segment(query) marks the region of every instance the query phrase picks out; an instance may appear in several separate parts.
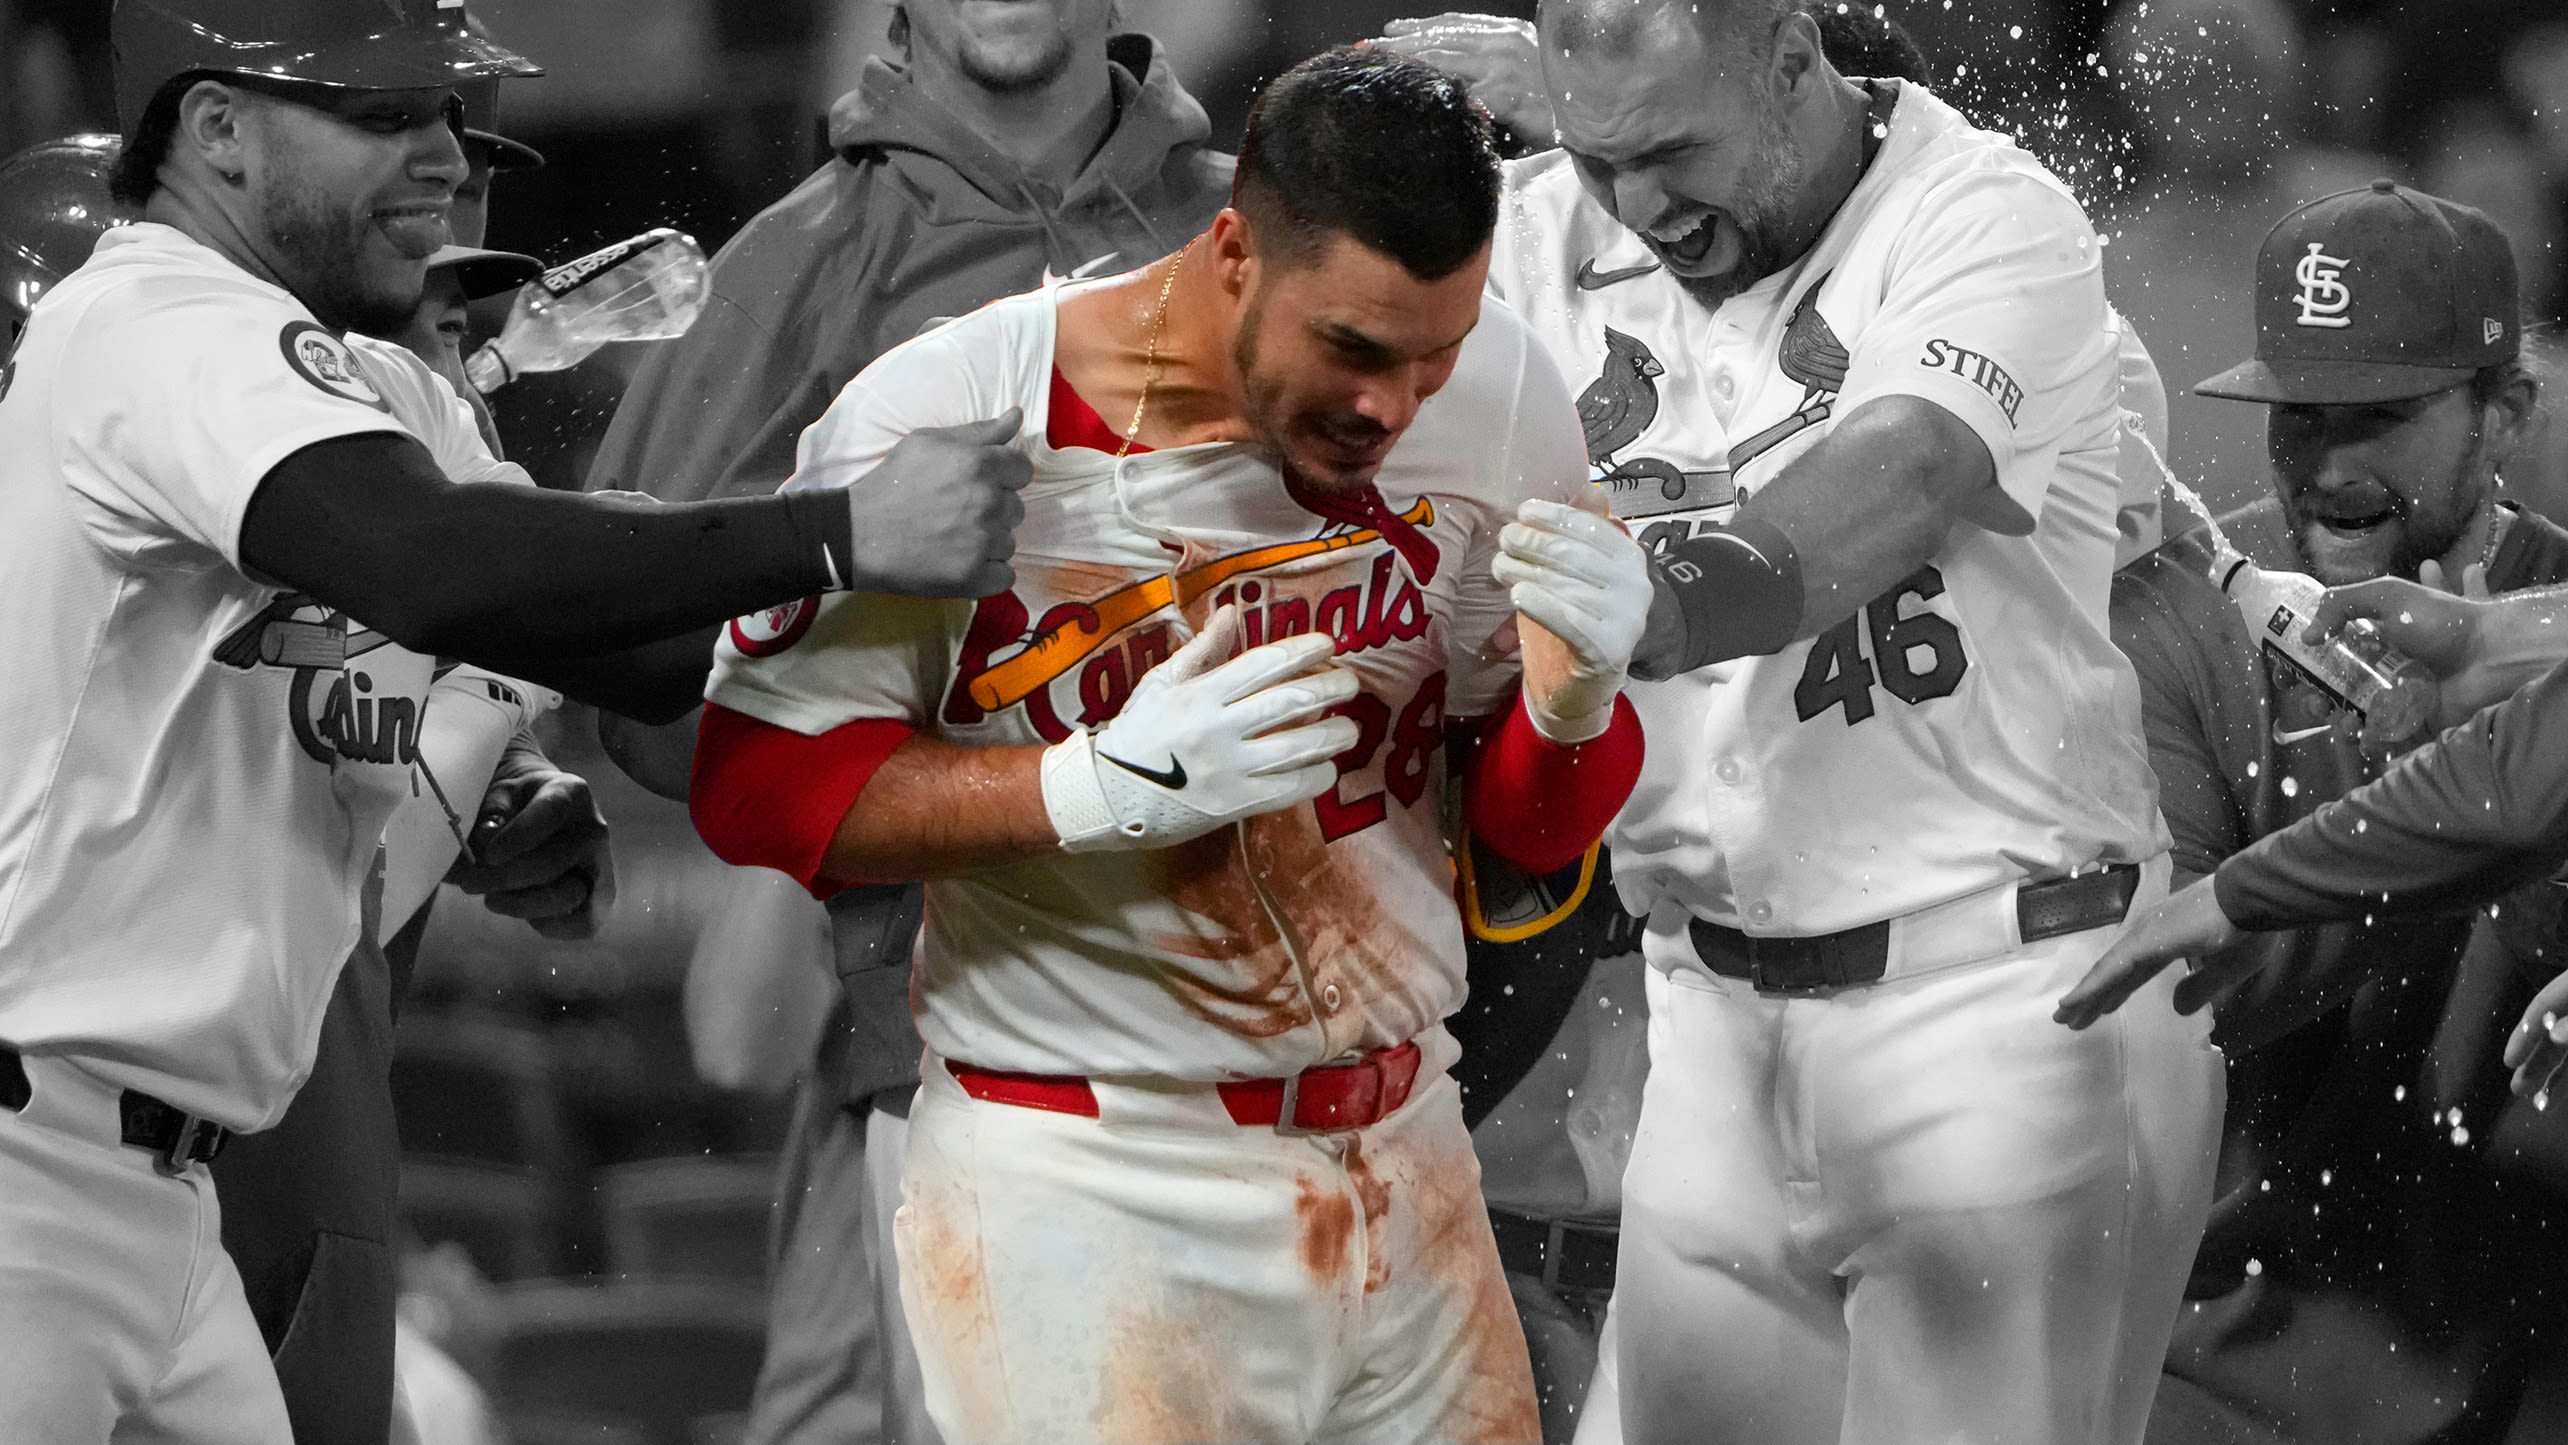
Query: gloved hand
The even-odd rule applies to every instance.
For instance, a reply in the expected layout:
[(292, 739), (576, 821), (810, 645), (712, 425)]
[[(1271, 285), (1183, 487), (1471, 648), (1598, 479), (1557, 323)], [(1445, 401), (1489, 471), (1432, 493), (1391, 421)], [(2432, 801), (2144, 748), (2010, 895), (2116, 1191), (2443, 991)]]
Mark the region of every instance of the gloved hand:
[(1653, 587), (1642, 547), (1611, 519), (1554, 501), (1530, 498), (1520, 505), (1518, 519), (1501, 530), (1499, 554), (1492, 560), (1492, 575), (1509, 585), (1516, 610), (1558, 641), (1566, 656), (1554, 657), (1536, 634), (1524, 637), (1525, 699), (1534, 726), (1547, 740), (1566, 745), (1590, 740), (1606, 731), (1652, 605)]
[(1139, 681), (1120, 713), (1094, 732), (1084, 731), (1046, 750), (1040, 764), (1045, 805), (1065, 850), (1148, 850), (1180, 843), (1226, 824), (1300, 803), (1335, 785), (1332, 757), (1354, 746), (1359, 733), (1353, 720), (1315, 715), (1350, 700), (1359, 688), (1354, 673), (1328, 664), (1336, 645), (1328, 634), (1302, 634), (1258, 647), (1224, 663), (1240, 632), (1237, 608), (1228, 605), (1214, 612), (1201, 634)]

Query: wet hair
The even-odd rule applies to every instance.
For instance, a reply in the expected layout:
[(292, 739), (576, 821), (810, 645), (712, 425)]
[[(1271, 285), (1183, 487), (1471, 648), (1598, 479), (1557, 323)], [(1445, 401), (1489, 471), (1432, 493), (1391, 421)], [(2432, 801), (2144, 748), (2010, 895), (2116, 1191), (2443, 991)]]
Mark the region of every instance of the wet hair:
[(1803, 8), (1818, 24), (1823, 51), (1832, 67), (1844, 75), (1927, 83), (1928, 60), (1919, 44), (1873, 0), (1805, 0)]
[(1492, 121), (1461, 84), (1440, 70), (1386, 49), (1346, 45), (1294, 65), (1265, 89), (1250, 113), (1237, 161), (1232, 204), (1249, 219), (1261, 246), (1273, 245), (1288, 264), (1310, 259), (1331, 235), (1347, 235), (1428, 282), (1450, 275), (1479, 253), (1494, 231), (1501, 181)]
[[(1634, 55), (1653, 41), (1655, 30), (1670, 6), (1631, 0), (1542, 0), (1536, 19), (1547, 40), (1570, 50), (1598, 49), (1610, 55)], [(1817, 18), (1817, 6), (1796, 0), (1697, 0), (1687, 6), (1688, 16), (1707, 46), (1718, 50), (1739, 47), (1736, 62), (1752, 68), (1771, 59), (1775, 30), (1795, 11), (1808, 10)]]

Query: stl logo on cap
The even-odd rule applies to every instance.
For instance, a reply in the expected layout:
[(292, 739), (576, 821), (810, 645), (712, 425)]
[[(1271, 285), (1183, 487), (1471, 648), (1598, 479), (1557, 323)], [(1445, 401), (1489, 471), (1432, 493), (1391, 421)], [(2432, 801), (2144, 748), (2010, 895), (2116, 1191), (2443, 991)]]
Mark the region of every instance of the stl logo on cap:
[(2350, 290), (2339, 278), (2349, 260), (2324, 254), (2323, 243), (2311, 242), (2295, 268), (2295, 277), (2300, 286), (2298, 325), (2311, 327), (2342, 328), (2351, 326), (2351, 319), (2344, 315), (2350, 305)]

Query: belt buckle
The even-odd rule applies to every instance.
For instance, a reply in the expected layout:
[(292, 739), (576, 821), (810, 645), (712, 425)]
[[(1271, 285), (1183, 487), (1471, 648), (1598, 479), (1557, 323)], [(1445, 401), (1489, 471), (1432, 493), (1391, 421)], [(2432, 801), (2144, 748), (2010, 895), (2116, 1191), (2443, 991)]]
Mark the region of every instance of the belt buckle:
[(1316, 1136), (1330, 1131), (1302, 1127), (1297, 1122), (1299, 1091), (1304, 1071), (1298, 1071), (1283, 1078), (1279, 1112), (1274, 1130), (1280, 1135), (1295, 1137)]
[(1792, 997), (1808, 997), (1829, 992), (1831, 985), (1825, 978), (1812, 982), (1806, 970), (1791, 982), (1778, 978), (1768, 972), (1763, 939), (1750, 935), (1747, 940), (1749, 982), (1755, 992)]
[[(170, 1177), (182, 1176), (195, 1160), (196, 1150), (201, 1146), (207, 1146), (220, 1137), (223, 1127), (207, 1119), (190, 1114), (181, 1114), (179, 1128), (153, 1158), (157, 1172)], [(205, 1157), (211, 1158), (211, 1148)]]
[(1378, 1060), (1369, 1057), (1341, 1065), (1325, 1065), (1297, 1072), (1284, 1079), (1276, 1130), (1281, 1136), (1310, 1137), (1348, 1131), (1362, 1126), (1348, 1122), (1327, 1127), (1307, 1127), (1297, 1123), (1300, 1085), (1307, 1074), (1324, 1071), (1333, 1072), (1362, 1069), (1371, 1071), (1374, 1083), (1374, 1102), (1378, 1110), (1382, 1086), (1381, 1069)]

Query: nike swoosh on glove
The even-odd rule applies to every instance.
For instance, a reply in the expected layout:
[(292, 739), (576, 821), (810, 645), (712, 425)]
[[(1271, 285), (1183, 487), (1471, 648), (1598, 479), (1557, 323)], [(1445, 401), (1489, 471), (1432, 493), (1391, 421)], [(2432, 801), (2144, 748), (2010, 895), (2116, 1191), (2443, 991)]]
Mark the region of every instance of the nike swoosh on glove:
[(1645, 555), (1639, 544), (1612, 520), (1559, 502), (1530, 498), (1520, 505), (1518, 519), (1501, 530), (1499, 553), (1491, 560), (1492, 575), (1509, 586), (1516, 611), (1554, 635), (1566, 649), (1569, 665), (1556, 677), (1539, 677), (1528, 656), (1525, 695), (1528, 714), (1544, 739), (1570, 746), (1600, 736), (1612, 722), (1614, 701), (1624, 686), (1631, 658), (1646, 624), (1654, 592)]
[(1040, 775), (1048, 814), (1067, 851), (1142, 850), (1172, 846), (1238, 820), (1302, 803), (1335, 784), (1334, 756), (1354, 746), (1359, 730), (1349, 718), (1316, 716), (1350, 700), (1359, 689), (1355, 674), (1331, 664), (1336, 642), (1328, 634), (1303, 634), (1264, 645), (1222, 662), (1240, 638), (1240, 618), (1235, 605), (1217, 609), (1199, 635), (1139, 681), (1117, 717), (1045, 750)]

